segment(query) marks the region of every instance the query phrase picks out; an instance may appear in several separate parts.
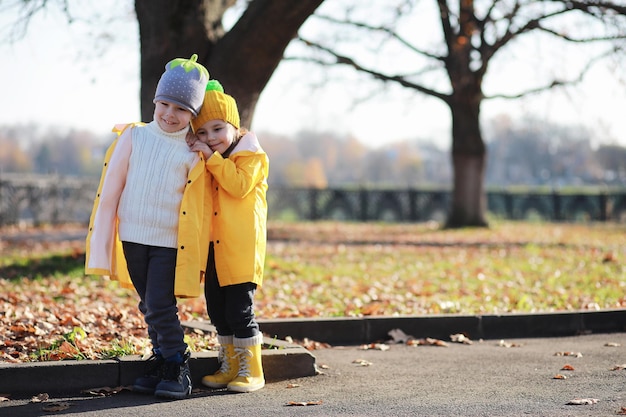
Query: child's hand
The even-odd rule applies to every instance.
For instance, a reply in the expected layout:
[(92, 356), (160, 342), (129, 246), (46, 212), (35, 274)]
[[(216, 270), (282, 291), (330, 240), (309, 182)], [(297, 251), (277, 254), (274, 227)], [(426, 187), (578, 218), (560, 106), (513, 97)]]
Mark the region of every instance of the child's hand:
[(190, 128), (185, 139), (187, 144), (192, 152), (201, 152), (207, 160), (212, 154), (210, 147), (206, 144), (200, 141), (197, 135), (196, 136)]
[(185, 140), (189, 147), (191, 147), (198, 139), (197, 135), (193, 132), (191, 128), (187, 132)]
[(213, 153), (213, 152), (208, 145), (196, 139), (194, 143), (190, 143), (188, 139), (187, 142), (189, 146), (191, 151), (198, 152), (202, 152), (202, 155), (203, 153), (205, 159), (206, 159), (210, 158)]

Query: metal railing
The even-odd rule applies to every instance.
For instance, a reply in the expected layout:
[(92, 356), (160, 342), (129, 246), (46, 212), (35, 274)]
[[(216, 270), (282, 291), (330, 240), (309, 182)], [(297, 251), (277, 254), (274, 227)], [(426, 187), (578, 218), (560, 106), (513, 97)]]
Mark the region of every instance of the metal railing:
[[(443, 189), (399, 189), (368, 187), (340, 187), (320, 189), (310, 188), (270, 187), (267, 196), (270, 219), (303, 220), (385, 221), (394, 222), (444, 221), (450, 202), (450, 191)], [(27, 175), (3, 174), (0, 178), (0, 225), (9, 225), (24, 222), (36, 224), (88, 223), (99, 179), (49, 175)], [(487, 204), (490, 215), (505, 219), (539, 219), (549, 221), (607, 221), (626, 222), (626, 190), (607, 190), (589, 189), (574, 191), (558, 191), (536, 188), (487, 191)]]

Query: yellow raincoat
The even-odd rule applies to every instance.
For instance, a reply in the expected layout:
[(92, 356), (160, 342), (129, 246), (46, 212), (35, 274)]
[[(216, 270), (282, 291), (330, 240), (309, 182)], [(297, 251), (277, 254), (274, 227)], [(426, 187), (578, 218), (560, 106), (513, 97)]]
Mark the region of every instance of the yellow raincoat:
[[(210, 219), (212, 202), (210, 194), (206, 188), (207, 177), (204, 166), (204, 159), (201, 155), (200, 161), (189, 171), (187, 184), (183, 196), (179, 213), (178, 243), (177, 260), (175, 274), (175, 296), (180, 298), (195, 297), (202, 295), (201, 283), (204, 278), (208, 254)], [(109, 162), (121, 136), (126, 130), (140, 124), (116, 125), (113, 131), (118, 133), (118, 138), (111, 144), (106, 153), (101, 177), (90, 220), (86, 244), (86, 253), (85, 274), (107, 275), (121, 283), (124, 287), (133, 288), (118, 234), (117, 203), (124, 187), (125, 175), (116, 174), (114, 170), (108, 172)], [(116, 198), (110, 199), (114, 204), (102, 205), (100, 198), (104, 186)]]
[(269, 160), (254, 134), (249, 131), (240, 141), (228, 158), (224, 158), (217, 151), (206, 160), (207, 170), (212, 174), (211, 185), (213, 198), (211, 236), (214, 245), (216, 270), (220, 286), (252, 282), (262, 286), (265, 259), (267, 234), (266, 230), (267, 216), (267, 208), (266, 195), (269, 170)]

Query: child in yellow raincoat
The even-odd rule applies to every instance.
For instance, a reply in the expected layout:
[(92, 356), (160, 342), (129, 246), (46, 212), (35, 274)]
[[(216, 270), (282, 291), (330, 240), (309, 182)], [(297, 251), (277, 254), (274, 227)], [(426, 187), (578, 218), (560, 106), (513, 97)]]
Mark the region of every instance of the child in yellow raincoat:
[(197, 136), (188, 138), (192, 150), (202, 152), (206, 159), (206, 167), (210, 175), (212, 199), (209, 257), (206, 271), (205, 292), (208, 314), (217, 331), (220, 344), (221, 368), (213, 375), (206, 376), (201, 380), (204, 385), (215, 388), (226, 388), (231, 391), (242, 392), (254, 391), (263, 387), (265, 383), (262, 367), (261, 348), (263, 339), (254, 313), (254, 297), (257, 286), (262, 285), (266, 247), (267, 204), (266, 199), (269, 159), (253, 133), (240, 129), (240, 119), (235, 99), (223, 92), (222, 86), (215, 80), (210, 80), (207, 86), (203, 107), (197, 118), (191, 121)]

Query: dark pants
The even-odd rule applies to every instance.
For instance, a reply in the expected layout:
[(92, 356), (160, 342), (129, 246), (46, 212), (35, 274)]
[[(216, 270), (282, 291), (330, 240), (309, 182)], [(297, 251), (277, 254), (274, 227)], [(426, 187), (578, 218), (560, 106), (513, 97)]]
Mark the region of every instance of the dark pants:
[(124, 253), (132, 282), (140, 298), (139, 309), (143, 314), (148, 327), (148, 333), (154, 348), (159, 350), (163, 357), (167, 358), (179, 352), (184, 353), (187, 348), (184, 338), (184, 334), (178, 315), (177, 301), (174, 295), (174, 285), (177, 250), (172, 248), (157, 247), (128, 242), (123, 242)]
[(258, 324), (255, 319), (254, 306), (254, 297), (257, 285), (253, 283), (245, 283), (220, 287), (215, 266), (214, 248), (212, 242), (210, 243), (205, 284), (205, 294), (207, 305), (207, 311), (212, 324), (216, 327), (218, 335), (225, 336), (233, 335), (238, 338), (247, 338), (256, 336), (260, 333)]

